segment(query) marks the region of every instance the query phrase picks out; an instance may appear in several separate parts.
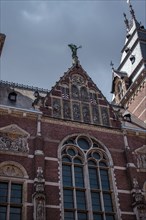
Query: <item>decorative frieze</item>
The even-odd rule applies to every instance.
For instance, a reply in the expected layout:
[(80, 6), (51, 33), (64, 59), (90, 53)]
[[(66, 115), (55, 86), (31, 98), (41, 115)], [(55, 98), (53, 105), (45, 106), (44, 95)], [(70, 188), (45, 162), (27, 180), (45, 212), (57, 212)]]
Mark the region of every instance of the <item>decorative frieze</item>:
[(22, 129), (17, 126), (12, 124), (13, 125), (10, 125), (0, 129), (0, 150), (5, 151), (19, 152), (24, 153), (28, 153), (29, 150), (27, 141), (29, 134)]

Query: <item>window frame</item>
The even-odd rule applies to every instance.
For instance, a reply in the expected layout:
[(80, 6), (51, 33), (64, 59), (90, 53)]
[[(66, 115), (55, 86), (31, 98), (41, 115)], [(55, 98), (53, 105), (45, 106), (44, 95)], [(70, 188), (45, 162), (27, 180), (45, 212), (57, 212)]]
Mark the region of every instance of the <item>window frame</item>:
[[(22, 172), (22, 176), (18, 177), (13, 176), (1, 175), (0, 180), (1, 178), (0, 182), (5, 182), (7, 183), (11, 181), (12, 183), (17, 184), (21, 184), (22, 186), (22, 210), (21, 214), (22, 212), (21, 220), (26, 220), (27, 218), (27, 179), (29, 178), (27, 173), (24, 167), (20, 164), (16, 162), (12, 161), (5, 161), (0, 163), (0, 169), (4, 169), (6, 165), (7, 166), (15, 166), (15, 168), (20, 168), (18, 169)], [(6, 218), (6, 220), (9, 220), (9, 218)]]
[[(22, 219), (23, 213), (23, 197), (24, 185), (22, 181), (21, 182), (13, 179), (3, 179), (5, 180), (1, 180), (0, 183), (6, 183), (8, 187), (7, 188), (7, 201), (3, 202), (0, 202), (0, 206), (2, 207), (6, 207), (6, 220), (9, 220), (10, 219), (10, 215), (12, 214), (10, 211), (11, 208), (19, 208), (21, 213), (20, 215), (20, 219)], [(20, 185), (21, 187), (21, 202), (17, 203), (19, 202), (15, 202), (11, 201), (12, 197), (12, 188), (14, 184), (16, 185)], [(16, 196), (15, 198), (17, 198)]]
[[(74, 144), (69, 144), (68, 140), (62, 147), (61, 145), (62, 149), (61, 148), (60, 153), (61, 161), (60, 159), (61, 164), (60, 168), (61, 180), (62, 201), (61, 205), (62, 207), (62, 219), (64, 219), (64, 213), (63, 194), (63, 187), (65, 188), (63, 185), (62, 166), (62, 161), (61, 150), (62, 152), (63, 152), (63, 156), (65, 155), (64, 151), (69, 148), (74, 149), (77, 153), (77, 151), (81, 153), (79, 154), (82, 154), (83, 162), (83, 174), (85, 186), (84, 190), (87, 203), (86, 205), (87, 207), (86, 211), (87, 217), (88, 220), (93, 220), (93, 214), (102, 214), (103, 216), (103, 220), (106, 220), (106, 214), (107, 216), (109, 215), (114, 216), (114, 219), (116, 220), (118, 219), (117, 207), (117, 202), (114, 194), (112, 193), (114, 192), (113, 188), (115, 187), (113, 181), (112, 182), (113, 175), (112, 165), (111, 158), (111, 157), (108, 153), (107, 155), (108, 150), (100, 146), (101, 144), (100, 145), (97, 140), (95, 143), (92, 143), (94, 141), (90, 139), (89, 142), (90, 144), (91, 142), (91, 147), (90, 146), (89, 150), (85, 150), (77, 146), (77, 142), (78, 141), (74, 141)], [(103, 190), (101, 194), (101, 189), (97, 190), (100, 194), (100, 198), (102, 195), (102, 198), (100, 199), (102, 208), (101, 212), (96, 212), (98, 213), (93, 212), (92, 207), (91, 191), (90, 187), (89, 178), (89, 174), (87, 161), (88, 159), (87, 154), (88, 156), (89, 152), (93, 154), (96, 151), (100, 151), (98, 152), (99, 154), (101, 153), (105, 155), (103, 159), (102, 157), (102, 162), (108, 161), (108, 167), (103, 166), (102, 169), (108, 170), (108, 176), (110, 187), (110, 189), (108, 190)], [(111, 195), (112, 207), (112, 209), (114, 210), (105, 212), (104, 210), (103, 197), (103, 191), (104, 193), (108, 193)], [(74, 209), (68, 211), (74, 211), (75, 220), (78, 220), (76, 207), (75, 205)], [(78, 136), (76, 139), (77, 140), (78, 138), (79, 137), (85, 137), (85, 141), (86, 140), (89, 138), (87, 136), (79, 135)], [(98, 147), (96, 150), (94, 147), (96, 143), (97, 146), (97, 142), (98, 143)], [(73, 162), (70, 162), (71, 166), (74, 166)], [(76, 204), (76, 197), (74, 194), (74, 198)], [(67, 164), (69, 162), (63, 162)], [(99, 171), (99, 166), (97, 168)], [(86, 177), (85, 175), (86, 172)], [(73, 189), (74, 191), (74, 186)]]

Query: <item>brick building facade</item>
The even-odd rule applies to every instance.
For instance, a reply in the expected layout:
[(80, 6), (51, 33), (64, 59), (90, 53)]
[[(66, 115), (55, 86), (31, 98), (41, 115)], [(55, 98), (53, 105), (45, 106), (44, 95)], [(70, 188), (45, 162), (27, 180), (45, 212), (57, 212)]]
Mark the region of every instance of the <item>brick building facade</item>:
[[(7, 82), (1, 81), (0, 86), (0, 220), (7, 220), (78, 220), (146, 220), (146, 155), (145, 122), (143, 102), (145, 93), (144, 90), (144, 84), (146, 65), (146, 57), (142, 57), (135, 68), (129, 75), (124, 68), (125, 60), (116, 71), (113, 67), (113, 76), (112, 91), (115, 96), (112, 104), (109, 103), (86, 72), (81, 66), (77, 56), (77, 47), (74, 45), (70, 45), (72, 53), (73, 64), (50, 91), (40, 89)], [(144, 48), (146, 46), (146, 30), (140, 26), (136, 26), (136, 31), (142, 32)], [(116, 86), (120, 82), (125, 90), (122, 95), (119, 94), (121, 87)], [(130, 6), (133, 24), (136, 22), (132, 6)], [(133, 72), (138, 76), (135, 80), (129, 79)], [(128, 59), (130, 55), (123, 59)], [(138, 75), (134, 72), (138, 70)]]

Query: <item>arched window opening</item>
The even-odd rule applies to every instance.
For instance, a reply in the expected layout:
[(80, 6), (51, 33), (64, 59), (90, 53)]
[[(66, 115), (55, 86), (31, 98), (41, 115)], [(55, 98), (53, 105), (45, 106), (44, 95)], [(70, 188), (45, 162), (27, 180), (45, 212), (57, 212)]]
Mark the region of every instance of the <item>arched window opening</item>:
[[(66, 220), (115, 220), (116, 218), (115, 204), (113, 201), (113, 195), (111, 179), (110, 177), (111, 173), (108, 156), (98, 143), (93, 141), (93, 140), (83, 136), (79, 136), (74, 138), (74, 145), (64, 144), (62, 151), (62, 171), (63, 193), (63, 208), (64, 206), (63, 219)], [(84, 146), (86, 146), (84, 150)]]
[(26, 217), (25, 214), (24, 209), (25, 209), (24, 205), (23, 205), (26, 200), (26, 195), (24, 195), (24, 189), (26, 192), (26, 184), (24, 180), (25, 178), (29, 178), (24, 168), (19, 164), (15, 162), (11, 161), (6, 161), (1, 163), (0, 164), (0, 176), (2, 176), (2, 178), (0, 182), (0, 220), (21, 220)]

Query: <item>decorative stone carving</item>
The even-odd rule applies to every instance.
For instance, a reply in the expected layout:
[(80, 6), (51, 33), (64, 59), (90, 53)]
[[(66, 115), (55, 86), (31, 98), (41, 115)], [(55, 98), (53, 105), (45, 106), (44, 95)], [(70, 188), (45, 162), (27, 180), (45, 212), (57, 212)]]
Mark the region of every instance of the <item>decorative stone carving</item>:
[(136, 215), (136, 219), (139, 220), (146, 220), (146, 206), (144, 201), (144, 197), (140, 188), (139, 189), (139, 185), (138, 182), (136, 178), (133, 178), (133, 188), (132, 193), (134, 202), (133, 200), (133, 208)]
[(5, 150), (21, 152), (27, 153), (28, 152), (27, 139), (28, 138), (20, 138), (20, 137), (16, 139), (11, 139), (7, 137), (7, 134), (4, 134), (0, 133), (0, 150)]
[(82, 48), (82, 46), (77, 47), (77, 46), (73, 44), (69, 44), (68, 46), (69, 46), (72, 52), (72, 55), (73, 65), (79, 66), (78, 65), (79, 60), (78, 62), (77, 50), (80, 48)]
[(134, 154), (136, 159), (137, 167), (137, 168), (141, 169), (145, 169), (146, 171), (146, 145), (143, 145), (143, 146), (135, 150)]
[(43, 172), (42, 167), (38, 167), (37, 174), (37, 176), (34, 181), (34, 185), (35, 191), (33, 195), (34, 210), (33, 217), (34, 220), (45, 220), (45, 188), (44, 190), (45, 181), (43, 176)]
[(8, 135), (14, 137), (16, 134), (16, 136), (20, 135), (18, 136), (28, 137), (29, 135), (29, 133), (28, 133), (24, 130), (20, 128), (20, 127), (15, 124), (10, 124), (12, 125), (9, 125), (5, 127), (0, 128), (0, 131), (1, 133), (5, 133), (10, 134)]
[(26, 153), (29, 151), (28, 146), (27, 140), (29, 135), (29, 134), (20, 128), (16, 125), (11, 125), (0, 129), (0, 150), (7, 151), (19, 152)]
[(85, 84), (85, 80), (84, 79), (81, 75), (77, 74), (74, 74), (72, 77), (72, 83), (75, 85), (80, 86)]
[(58, 99), (53, 99), (53, 116), (56, 117), (60, 118), (61, 116), (61, 107), (60, 100)]
[(37, 90), (36, 92), (35, 90), (34, 95), (35, 99), (32, 104), (32, 105), (35, 109), (39, 109), (39, 108), (44, 106), (45, 97), (42, 97)]
[(37, 206), (37, 212), (36, 219), (39, 220), (44, 220), (44, 201), (40, 199), (39, 201), (38, 199)]
[(3, 176), (8, 176), (11, 177), (9, 176), (14, 177), (23, 177), (23, 174), (21, 170), (17, 167), (13, 165), (5, 165), (1, 167), (0, 170), (0, 175)]

